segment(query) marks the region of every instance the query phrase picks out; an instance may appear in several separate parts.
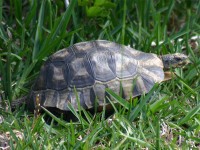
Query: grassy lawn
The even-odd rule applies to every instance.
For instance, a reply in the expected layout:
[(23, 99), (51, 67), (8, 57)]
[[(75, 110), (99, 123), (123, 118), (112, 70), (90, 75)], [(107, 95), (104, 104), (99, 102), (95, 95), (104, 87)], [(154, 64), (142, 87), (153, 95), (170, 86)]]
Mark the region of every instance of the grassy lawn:
[[(22, 106), (11, 112), (9, 106), (0, 106), (0, 141), (2, 136), (9, 135), (11, 140), (7, 143), (10, 149), (81, 149), (166, 149), (200, 149), (200, 38), (190, 39), (195, 36), (200, 36), (200, 1), (196, 0), (123, 0), (71, 0), (68, 7), (62, 0), (42, 0), (38, 1), (18, 0), (10, 0), (6, 1), (0, 0), (0, 94), (0, 100), (9, 102), (28, 94), (37, 76), (44, 61), (52, 54), (58, 50), (79, 42), (100, 39), (112, 41), (129, 46), (142, 51), (154, 53), (158, 55), (179, 52), (187, 54), (189, 56), (192, 63), (184, 68), (175, 69), (176, 77), (169, 81), (157, 85), (147, 94), (129, 101), (129, 107), (121, 102), (121, 97), (110, 91), (108, 93), (118, 101), (118, 106), (114, 106), (115, 113), (109, 117), (105, 119), (106, 114), (105, 109), (100, 113), (92, 115), (87, 111), (82, 109), (78, 112), (72, 111), (79, 120), (75, 122), (68, 122), (46, 111), (38, 117), (36, 117)], [(44, 122), (47, 116), (54, 118), (48, 123)], [(81, 114), (87, 116), (83, 118)], [(5, 120), (1, 120), (2, 116)]]

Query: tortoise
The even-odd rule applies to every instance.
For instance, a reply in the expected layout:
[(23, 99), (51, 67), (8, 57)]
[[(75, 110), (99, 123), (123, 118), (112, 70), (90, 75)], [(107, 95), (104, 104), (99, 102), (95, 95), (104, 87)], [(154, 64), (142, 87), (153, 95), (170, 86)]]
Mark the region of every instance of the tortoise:
[(189, 63), (188, 56), (180, 53), (170, 54), (159, 56), (155, 54), (142, 52), (127, 46), (104, 40), (96, 40), (94, 41), (82, 42), (63, 49), (51, 55), (42, 67), (38, 77), (33, 85), (28, 102), (28, 107), (33, 110), (39, 105), (40, 105), (46, 108), (54, 108), (59, 110), (69, 112), (69, 103), (73, 106), (75, 110), (78, 110), (78, 101), (84, 109), (89, 109), (94, 108), (95, 105), (102, 106), (106, 105), (110, 102), (106, 98), (107, 94), (105, 89), (108, 88), (117, 94), (121, 94), (124, 99), (128, 99), (131, 97), (135, 97), (147, 93), (151, 90), (155, 83), (159, 83), (165, 80), (165, 70), (169, 70), (171, 68), (183, 67)]
[[(95, 107), (96, 103), (100, 106), (106, 105), (110, 102), (106, 99), (107, 94), (105, 89), (109, 88), (117, 94), (121, 94), (124, 99), (128, 99), (131, 97), (135, 97), (147, 93), (151, 90), (155, 83), (159, 83), (170, 78), (169, 74), (165, 75), (165, 71), (171, 68), (183, 67), (189, 63), (188, 56), (180, 53), (170, 54), (159, 56), (155, 54), (142, 52), (129, 47), (112, 42), (103, 40), (95, 40), (97, 41), (82, 42), (61, 50), (50, 56), (48, 60), (44, 64), (41, 69), (40, 73), (33, 86), (29, 97), (22, 98), (17, 100), (12, 103), (15, 106), (22, 102), (25, 98), (29, 109), (33, 110), (41, 106), (51, 109), (57, 109), (61, 111), (69, 112), (69, 102), (78, 111), (78, 102), (84, 109), (90, 109)], [(0, 138), (0, 145), (5, 143), (5, 137)]]

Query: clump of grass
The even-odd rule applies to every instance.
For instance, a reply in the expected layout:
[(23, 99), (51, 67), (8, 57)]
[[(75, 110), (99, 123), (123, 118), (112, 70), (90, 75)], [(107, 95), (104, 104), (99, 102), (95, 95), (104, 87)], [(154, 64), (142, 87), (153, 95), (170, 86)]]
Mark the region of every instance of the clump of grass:
[[(200, 20), (199, 16), (200, 8), (200, 2), (192, 1), (178, 2), (180, 1), (167, 0), (155, 2), (148, 0), (144, 2), (139, 0), (113, 1), (105, 0), (103, 4), (95, 3), (81, 3), (76, 0), (70, 1), (70, 6), (66, 9), (63, 1), (57, 1), (43, 0), (39, 2), (33, 1), (4, 1), (0, 0), (0, 41), (1, 45), (0, 54), (0, 100), (7, 100), (11, 102), (14, 99), (28, 94), (34, 81), (43, 63), (51, 54), (60, 49), (77, 42), (98, 39), (104, 39), (113, 41), (134, 47), (145, 52), (152, 52), (158, 54), (162, 54), (178, 52), (185, 52), (190, 56), (192, 63), (186, 69), (176, 69), (177, 78), (172, 79), (172, 80), (155, 86), (148, 94), (129, 102), (124, 102), (122, 98), (108, 89), (107, 92), (118, 102), (119, 106), (113, 105), (115, 112), (112, 116), (105, 118), (105, 109), (100, 113), (92, 115), (85, 110), (81, 109), (81, 113), (74, 112), (79, 120), (76, 122), (67, 122), (60, 118), (55, 116), (46, 110), (39, 118), (35, 118), (26, 110), (22, 107), (13, 112), (3, 110), (6, 108), (1, 108), (0, 111), (4, 118), (4, 122), (0, 125), (0, 134), (9, 132), (12, 138), (9, 142), (10, 148), (21, 149), (133, 149), (140, 149), (144, 148), (155, 149), (193, 148), (199, 146), (200, 116), (200, 87), (200, 70), (199, 47), (194, 50), (190, 47), (189, 40), (191, 36), (200, 34)], [(94, 7), (100, 7), (103, 15), (88, 15), (87, 10), (92, 11)], [(15, 129), (19, 131), (23, 134), (23, 139), (18, 139), (13, 131)], [(44, 121), (45, 116), (51, 116), (52, 120), (49, 124)], [(156, 46), (152, 47), (151, 44), (155, 40)], [(104, 11), (105, 7), (108, 7), (106, 14)], [(80, 113), (85, 115), (84, 119)], [(181, 49), (184, 45), (185, 50)], [(180, 37), (183, 41), (179, 41)], [(174, 43), (170, 43), (173, 39)], [(163, 43), (159, 44), (161, 40)]]

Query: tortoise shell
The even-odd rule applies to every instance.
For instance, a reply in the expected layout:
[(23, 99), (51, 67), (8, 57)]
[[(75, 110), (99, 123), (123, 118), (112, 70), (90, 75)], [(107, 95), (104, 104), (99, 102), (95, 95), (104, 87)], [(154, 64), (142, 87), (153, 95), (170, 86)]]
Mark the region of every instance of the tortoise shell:
[(102, 106), (109, 102), (105, 99), (107, 95), (105, 89), (109, 88), (117, 94), (121, 94), (123, 98), (127, 99), (141, 95), (141, 94), (149, 92), (156, 82), (161, 82), (164, 78), (163, 63), (157, 55), (149, 53), (145, 53), (131, 48), (129, 47), (112, 42), (103, 40), (96, 40), (98, 41), (82, 42), (61, 50), (52, 55), (45, 63), (41, 69), (40, 73), (32, 89), (30, 99), (35, 106), (36, 102), (36, 97), (39, 95), (41, 105), (48, 108), (57, 108), (64, 111), (69, 111), (68, 104), (70, 103), (77, 111), (78, 107), (78, 100), (83, 108), (88, 109), (93, 108), (95, 105)]

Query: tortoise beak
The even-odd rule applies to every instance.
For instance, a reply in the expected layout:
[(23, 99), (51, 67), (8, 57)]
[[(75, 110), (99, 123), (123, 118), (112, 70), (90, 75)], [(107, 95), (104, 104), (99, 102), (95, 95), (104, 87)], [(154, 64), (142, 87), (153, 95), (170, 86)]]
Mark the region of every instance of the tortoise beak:
[(186, 58), (185, 60), (179, 63), (179, 67), (180, 66), (186, 67), (185, 66), (192, 63), (189, 58)]
[(189, 58), (187, 60), (186, 58), (185, 65), (189, 64), (193, 64), (192, 63)]

